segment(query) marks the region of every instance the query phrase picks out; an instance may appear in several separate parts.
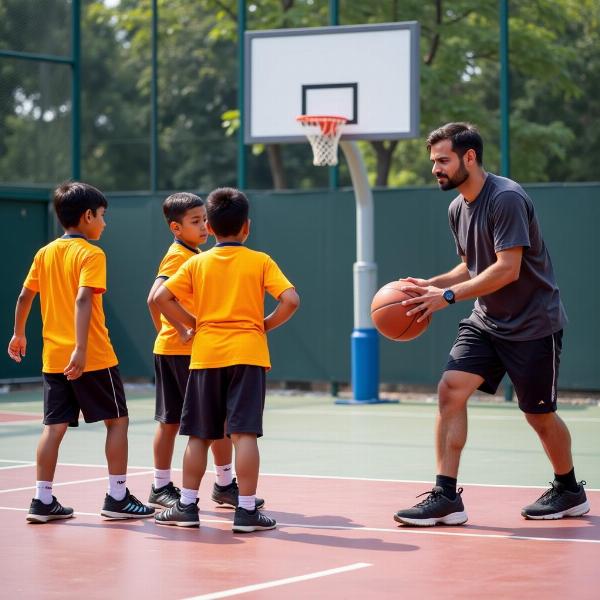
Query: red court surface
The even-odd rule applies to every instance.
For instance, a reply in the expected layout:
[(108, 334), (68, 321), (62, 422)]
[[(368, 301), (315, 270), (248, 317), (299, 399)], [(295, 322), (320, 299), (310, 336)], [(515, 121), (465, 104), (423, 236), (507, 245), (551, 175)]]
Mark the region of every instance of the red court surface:
[[(234, 535), (229, 528), (233, 511), (216, 507), (209, 498), (214, 475), (208, 473), (200, 490), (201, 522), (200, 530), (155, 526), (153, 519), (134, 521), (103, 521), (98, 514), (106, 488), (105, 467), (62, 465), (57, 470), (55, 493), (63, 504), (76, 508), (76, 518), (42, 525), (25, 524), (25, 514), (33, 492), (34, 466), (25, 464), (0, 470), (0, 517), (3, 535), (2, 588), (6, 597), (35, 598), (212, 598), (239, 597), (259, 599), (292, 598), (557, 598), (598, 599), (600, 552), (600, 520), (593, 508), (600, 505), (600, 491), (587, 492), (592, 508), (591, 514), (577, 519), (554, 521), (526, 521), (520, 517), (520, 508), (540, 495), (541, 489), (475, 486), (466, 486), (463, 495), (470, 522), (465, 526), (417, 529), (398, 526), (391, 517), (398, 508), (414, 504), (416, 493), (428, 490), (428, 484), (362, 480), (262, 475), (259, 493), (267, 499), (266, 512), (278, 520), (277, 531)], [(145, 501), (152, 479), (151, 470), (131, 469), (128, 484), (133, 493)]]

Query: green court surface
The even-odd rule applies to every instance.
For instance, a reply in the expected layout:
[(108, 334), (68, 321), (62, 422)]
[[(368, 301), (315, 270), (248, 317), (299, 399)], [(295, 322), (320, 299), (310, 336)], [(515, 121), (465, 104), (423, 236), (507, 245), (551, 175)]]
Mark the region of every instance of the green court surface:
[[(430, 482), (434, 473), (433, 427), (437, 408), (434, 398), (419, 393), (396, 404), (357, 406), (338, 406), (330, 396), (270, 393), (266, 401), (264, 436), (261, 440), (261, 471), (265, 473), (349, 477)], [(536, 436), (514, 404), (473, 402), (469, 409), (469, 437), (462, 461), (459, 483), (545, 486), (552, 478), (552, 471)], [(39, 420), (24, 420), (42, 412), (41, 389), (0, 394), (0, 413), (5, 417), (0, 424), (0, 458), (4, 466), (12, 461), (33, 461), (41, 426)], [(589, 488), (600, 488), (600, 405), (588, 404), (562, 404), (558, 411), (570, 428), (577, 477), (587, 480)], [(153, 389), (149, 386), (127, 390), (130, 420), (130, 466), (152, 467), (152, 439), (155, 427)], [(79, 428), (69, 430), (62, 444), (59, 459), (60, 463), (104, 464), (104, 428), (102, 424), (88, 425), (82, 422)], [(186, 438), (177, 441), (173, 467), (179, 468)], [(424, 491), (428, 485), (417, 483), (415, 491)]]

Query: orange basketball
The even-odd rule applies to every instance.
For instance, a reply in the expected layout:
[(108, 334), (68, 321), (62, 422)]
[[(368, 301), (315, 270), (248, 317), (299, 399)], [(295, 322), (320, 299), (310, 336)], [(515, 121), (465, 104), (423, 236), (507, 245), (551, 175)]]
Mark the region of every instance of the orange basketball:
[(391, 282), (383, 286), (374, 296), (371, 306), (371, 318), (378, 331), (384, 336), (395, 341), (408, 341), (416, 338), (426, 330), (431, 320), (431, 315), (422, 322), (417, 322), (420, 312), (407, 317), (406, 312), (416, 305), (404, 306), (400, 302), (409, 298), (418, 296), (414, 293), (401, 291), (401, 287), (411, 284), (400, 280)]

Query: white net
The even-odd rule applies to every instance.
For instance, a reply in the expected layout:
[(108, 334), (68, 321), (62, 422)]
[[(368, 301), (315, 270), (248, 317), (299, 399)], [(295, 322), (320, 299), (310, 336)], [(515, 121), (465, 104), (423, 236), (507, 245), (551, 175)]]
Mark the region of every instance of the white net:
[(297, 118), (298, 122), (302, 125), (313, 150), (313, 164), (316, 166), (334, 166), (338, 164), (337, 150), (343, 127), (347, 120), (346, 118), (334, 116), (317, 116), (303, 115)]

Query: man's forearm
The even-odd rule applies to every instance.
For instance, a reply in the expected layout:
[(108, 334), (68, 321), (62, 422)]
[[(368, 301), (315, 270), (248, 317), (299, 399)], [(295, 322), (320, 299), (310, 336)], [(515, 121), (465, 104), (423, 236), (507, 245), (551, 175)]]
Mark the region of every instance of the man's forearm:
[(497, 262), (487, 268), (475, 277), (466, 281), (457, 284), (452, 287), (457, 301), (475, 298), (490, 294), (515, 281), (518, 276), (518, 271), (515, 277), (515, 269), (508, 265)]
[(470, 277), (466, 264), (463, 261), (449, 272), (428, 279), (428, 284), (443, 289), (452, 288), (458, 284), (468, 281)]

